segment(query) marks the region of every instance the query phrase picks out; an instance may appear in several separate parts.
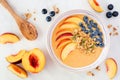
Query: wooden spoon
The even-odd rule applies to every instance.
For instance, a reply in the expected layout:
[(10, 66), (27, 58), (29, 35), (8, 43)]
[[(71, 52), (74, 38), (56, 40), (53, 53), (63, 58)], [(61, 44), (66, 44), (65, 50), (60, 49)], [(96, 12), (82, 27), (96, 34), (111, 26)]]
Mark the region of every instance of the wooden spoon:
[(21, 32), (24, 36), (25, 37), (29, 40), (35, 40), (38, 36), (37, 30), (36, 30), (35, 26), (30, 23), (27, 21), (18, 16), (10, 6), (7, 2), (6, 0), (0, 0), (0, 2), (2, 5), (4, 7), (9, 11), (16, 21), (18, 25)]

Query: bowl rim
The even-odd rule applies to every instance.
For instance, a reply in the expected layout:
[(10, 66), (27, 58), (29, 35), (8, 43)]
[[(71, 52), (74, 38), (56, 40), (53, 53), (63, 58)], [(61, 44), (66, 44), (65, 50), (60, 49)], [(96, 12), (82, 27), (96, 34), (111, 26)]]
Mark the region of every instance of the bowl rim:
[[(58, 17), (56, 19), (52, 24), (50, 27), (50, 28), (47, 35), (47, 44), (46, 44), (48, 52), (51, 57), (56, 63), (65, 68), (73, 71), (84, 71), (89, 70), (94, 68), (100, 64), (104, 61), (108, 53), (110, 45), (110, 38), (108, 32), (107, 34), (107, 30), (104, 24), (103, 23), (103, 22), (100, 17), (99, 17), (93, 13), (89, 11), (80, 9), (75, 9), (77, 10), (71, 10), (63, 13)], [(74, 68), (69, 66), (65, 64), (60, 60), (59, 60), (55, 54), (53, 49), (52, 48), (52, 42), (51, 37), (52, 39), (52, 34), (56, 26), (59, 22), (67, 17), (74, 15), (76, 14), (84, 14), (89, 16), (93, 19), (96, 20), (99, 25), (103, 27), (101, 27), (102, 29), (102, 31), (104, 35), (104, 40), (105, 46), (102, 51), (100, 55), (94, 62), (89, 65), (82, 67), (78, 68)]]

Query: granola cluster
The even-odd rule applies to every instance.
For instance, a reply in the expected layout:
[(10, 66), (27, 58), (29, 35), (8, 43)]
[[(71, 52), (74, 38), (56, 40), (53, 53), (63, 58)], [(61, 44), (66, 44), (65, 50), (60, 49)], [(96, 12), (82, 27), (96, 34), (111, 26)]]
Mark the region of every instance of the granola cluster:
[(79, 29), (75, 29), (73, 32), (73, 35), (72, 40), (77, 43), (77, 48), (81, 49), (84, 53), (88, 54), (89, 53), (93, 53), (96, 51), (94, 50), (96, 46), (94, 45), (96, 44), (94, 40), (90, 38), (88, 34), (87, 34), (82, 31), (81, 31), (80, 27)]

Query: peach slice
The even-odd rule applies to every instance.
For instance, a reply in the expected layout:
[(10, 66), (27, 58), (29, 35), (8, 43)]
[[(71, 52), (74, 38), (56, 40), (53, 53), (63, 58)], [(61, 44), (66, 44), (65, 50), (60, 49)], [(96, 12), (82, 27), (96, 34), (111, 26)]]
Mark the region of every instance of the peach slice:
[(80, 21), (82, 23), (84, 23), (83, 20), (82, 20), (78, 17), (71, 17), (67, 19), (66, 18), (65, 22), (72, 22), (79, 25)]
[(28, 76), (26, 71), (22, 68), (14, 64), (10, 64), (8, 67), (8, 69), (21, 78), (27, 78)]
[(67, 29), (60, 29), (56, 32), (56, 36), (58, 36), (64, 33), (72, 33), (73, 31), (73, 29), (69, 28), (65, 28)]
[(71, 39), (67, 38), (65, 39), (64, 39), (59, 42), (58, 41), (57, 48), (62, 44), (67, 41), (71, 41)]
[(62, 52), (61, 57), (63, 61), (64, 61), (69, 54), (69, 53), (75, 49), (77, 44), (75, 43), (69, 43), (71, 44), (66, 45)]
[(43, 69), (45, 65), (45, 57), (43, 52), (37, 48), (34, 49), (24, 55), (22, 59), (22, 64), (25, 70), (26, 70), (33, 73), (37, 73), (43, 70)]
[(60, 29), (72, 28), (71, 29), (79, 28), (80, 27), (76, 24), (72, 22), (67, 22), (63, 23), (60, 27)]
[(90, 5), (95, 11), (99, 12), (103, 12), (103, 9), (102, 8), (96, 0), (88, 0), (88, 1)]
[(21, 62), (23, 55), (27, 52), (25, 50), (21, 50), (15, 55), (11, 55), (6, 57), (6, 60), (11, 63), (16, 63)]
[(64, 41), (65, 40), (70, 40), (71, 41), (72, 36), (64, 36), (60, 38), (55, 42), (58, 44)]
[(105, 63), (106, 64), (107, 72), (108, 75), (110, 79), (113, 79), (115, 76), (117, 72), (117, 68), (118, 70), (117, 65), (117, 64), (115, 60), (112, 58), (108, 58)]
[(70, 36), (70, 37), (74, 35), (71, 33), (64, 33), (56, 37), (56, 41), (61, 38), (65, 36)]
[(20, 40), (18, 36), (12, 33), (5, 33), (1, 35), (0, 36), (0, 44), (13, 43), (15, 43), (19, 41)]

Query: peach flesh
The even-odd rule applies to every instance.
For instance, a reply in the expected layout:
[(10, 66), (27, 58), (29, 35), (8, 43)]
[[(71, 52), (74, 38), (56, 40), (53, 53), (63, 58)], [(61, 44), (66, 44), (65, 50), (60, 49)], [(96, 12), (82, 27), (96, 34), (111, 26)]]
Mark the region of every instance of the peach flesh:
[(39, 65), (37, 56), (33, 54), (32, 53), (29, 57), (30, 65), (35, 68), (37, 68)]

